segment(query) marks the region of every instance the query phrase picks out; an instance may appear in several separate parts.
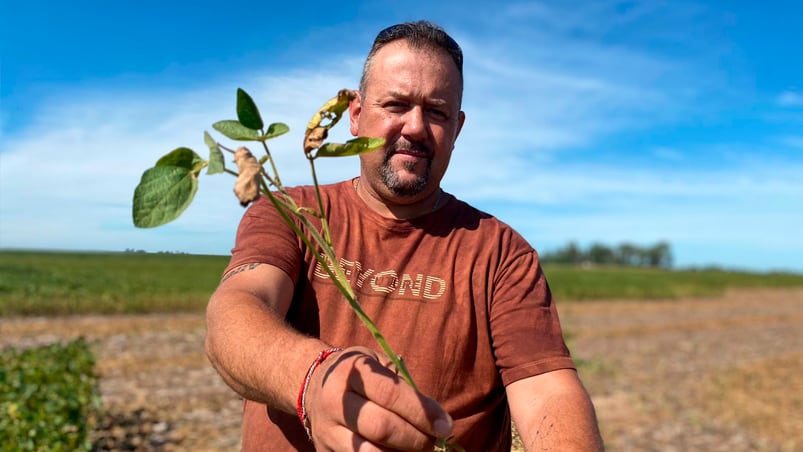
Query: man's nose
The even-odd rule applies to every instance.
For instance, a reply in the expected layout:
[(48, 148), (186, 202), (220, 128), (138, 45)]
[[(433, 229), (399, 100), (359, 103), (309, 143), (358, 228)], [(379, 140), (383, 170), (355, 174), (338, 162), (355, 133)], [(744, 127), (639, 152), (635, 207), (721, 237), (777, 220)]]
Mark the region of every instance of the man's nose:
[(404, 116), (404, 122), (402, 131), (402, 135), (417, 140), (425, 138), (427, 133), (427, 128), (423, 111), (421, 107), (415, 106), (409, 110)]

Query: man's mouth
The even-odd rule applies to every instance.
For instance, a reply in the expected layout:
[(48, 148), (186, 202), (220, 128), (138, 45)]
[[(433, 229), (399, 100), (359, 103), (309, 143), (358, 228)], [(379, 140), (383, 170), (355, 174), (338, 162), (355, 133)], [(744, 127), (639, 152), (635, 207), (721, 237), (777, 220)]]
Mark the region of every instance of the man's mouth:
[(405, 149), (401, 149), (393, 152), (394, 156), (396, 154), (412, 156), (413, 157), (422, 158), (428, 158), (429, 154), (425, 152), (410, 150)]
[(431, 153), (426, 145), (419, 143), (401, 143), (395, 142), (390, 151), (388, 157), (397, 154), (406, 155), (419, 158), (426, 159), (431, 157)]

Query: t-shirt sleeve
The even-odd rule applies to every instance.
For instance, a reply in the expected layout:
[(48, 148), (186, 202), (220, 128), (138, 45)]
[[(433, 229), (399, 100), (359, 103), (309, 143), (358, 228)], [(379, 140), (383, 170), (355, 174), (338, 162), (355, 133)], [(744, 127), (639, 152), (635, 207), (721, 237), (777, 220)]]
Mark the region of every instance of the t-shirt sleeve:
[(564, 342), (557, 312), (547, 282), (535, 251), (531, 248), (512, 259), (510, 263), (503, 267), (496, 279), (490, 309), (490, 324), (495, 356), (503, 383), (507, 385), (521, 379), (555, 370), (574, 367), (569, 351)]
[(267, 197), (262, 196), (251, 205), (243, 216), (238, 228), (230, 262), (224, 273), (228, 273), (232, 269), (241, 265), (253, 263), (261, 263), (276, 266), (285, 272), (293, 281), (297, 281), (300, 272), (301, 252), (298, 239), (294, 232), (283, 220)]

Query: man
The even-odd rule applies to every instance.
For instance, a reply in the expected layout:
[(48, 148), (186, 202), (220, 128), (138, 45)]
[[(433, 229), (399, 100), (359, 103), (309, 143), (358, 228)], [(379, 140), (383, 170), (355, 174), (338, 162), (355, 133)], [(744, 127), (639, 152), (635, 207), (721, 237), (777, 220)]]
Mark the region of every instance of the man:
[[(366, 61), (358, 95), (349, 106), (351, 134), (385, 138), (384, 148), (361, 156), (360, 177), (321, 188), (337, 255), (363, 307), (407, 365), (421, 392), (416, 392), (400, 379), (373, 339), (306, 248), (263, 197), (248, 209), (240, 226), (231, 262), (208, 307), (207, 351), (211, 361), (227, 383), (244, 397), (243, 450), (431, 450), (436, 438), (448, 438), (470, 451), (511, 449), (511, 415), (528, 450), (598, 450), (602, 447), (592, 404), (575, 371), (563, 341), (557, 314), (535, 251), (510, 227), (443, 192), (440, 186), (466, 115), (460, 110), (463, 86), (462, 51), (441, 28), (426, 22), (398, 24), (379, 33)], [(299, 205), (317, 205), (311, 187), (297, 187), (289, 191)]]

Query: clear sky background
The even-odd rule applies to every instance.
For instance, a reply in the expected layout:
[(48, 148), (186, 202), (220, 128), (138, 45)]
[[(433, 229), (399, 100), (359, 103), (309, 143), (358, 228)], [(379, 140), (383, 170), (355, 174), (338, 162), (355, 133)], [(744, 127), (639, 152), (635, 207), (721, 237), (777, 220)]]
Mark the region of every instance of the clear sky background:
[[(267, 2), (148, 1), (126, 2), (0, 0), (0, 103), (0, 248), (173, 251), (227, 255), (243, 211), (231, 193), (233, 177), (203, 175), (196, 201), (179, 220), (161, 228), (139, 231), (131, 223), (131, 197), (143, 171), (175, 146), (189, 146), (204, 155), (203, 133), (217, 120), (235, 118), (235, 89), (240, 86), (253, 95), (267, 122), (286, 122), (293, 132), (271, 142), (285, 184), (294, 185), (310, 181), (301, 150), (301, 132), (311, 114), (340, 88), (356, 88), (362, 61), (377, 31), (403, 20), (428, 19), (443, 25), (465, 49), (465, 125), (443, 185), (446, 190), (513, 225), (542, 253), (575, 241), (583, 247), (595, 241), (614, 246), (626, 240), (645, 247), (665, 239), (671, 244), (677, 267), (714, 266), (762, 271), (780, 269), (803, 272), (803, 14), (801, 2), (588, 1), (520, 2), (451, 1)], [(358, 174), (357, 159), (330, 161), (320, 167), (325, 182), (341, 180)], [(349, 138), (344, 123), (333, 138)]]

